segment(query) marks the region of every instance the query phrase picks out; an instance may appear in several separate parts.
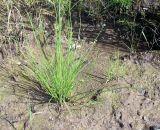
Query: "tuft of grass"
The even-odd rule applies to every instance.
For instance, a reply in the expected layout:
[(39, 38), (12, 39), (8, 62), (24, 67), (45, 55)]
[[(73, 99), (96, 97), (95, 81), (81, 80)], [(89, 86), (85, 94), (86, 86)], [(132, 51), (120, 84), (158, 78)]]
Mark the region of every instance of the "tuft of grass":
[(118, 52), (115, 56), (115, 58), (113, 59), (110, 58), (108, 61), (105, 76), (106, 74), (107, 81), (110, 81), (114, 79), (125, 75), (126, 71), (126, 66), (120, 61), (119, 57), (119, 53)]
[(64, 54), (64, 51), (62, 42), (63, 36), (62, 23), (65, 10), (66, 6), (68, 6), (67, 9), (71, 7), (65, 4), (71, 4), (69, 3), (64, 2), (61, 0), (57, 0), (57, 3), (55, 3), (57, 15), (56, 14), (55, 31), (55, 40), (53, 45), (54, 49), (52, 50), (52, 54), (48, 55), (42, 45), (41, 41), (39, 37), (43, 35), (45, 38), (43, 23), (41, 20), (38, 28), (34, 26), (34, 25), (31, 19), (31, 24), (34, 31), (33, 32), (36, 44), (35, 43), (34, 47), (30, 47), (26, 48), (26, 52), (22, 54), (26, 60), (26, 65), (23, 65), (21, 73), (21, 75), (27, 79), (31, 79), (37, 82), (40, 86), (43, 91), (50, 97), (50, 101), (52, 100), (61, 104), (64, 102), (69, 101), (69, 99), (72, 95), (72, 92), (75, 86), (75, 81), (79, 73), (83, 66), (84, 60), (83, 56), (79, 55), (78, 57), (76, 56), (74, 51), (71, 47), (73, 43), (72, 34), (72, 29), (69, 21), (66, 28), (67, 32), (66, 45), (67, 43), (68, 48)]

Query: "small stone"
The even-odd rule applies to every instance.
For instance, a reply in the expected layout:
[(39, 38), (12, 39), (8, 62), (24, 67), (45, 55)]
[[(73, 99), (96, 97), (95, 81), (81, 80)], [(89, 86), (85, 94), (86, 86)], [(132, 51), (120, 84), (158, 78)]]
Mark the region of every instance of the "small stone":
[(160, 130), (160, 125), (158, 126), (151, 126), (150, 125), (149, 130)]

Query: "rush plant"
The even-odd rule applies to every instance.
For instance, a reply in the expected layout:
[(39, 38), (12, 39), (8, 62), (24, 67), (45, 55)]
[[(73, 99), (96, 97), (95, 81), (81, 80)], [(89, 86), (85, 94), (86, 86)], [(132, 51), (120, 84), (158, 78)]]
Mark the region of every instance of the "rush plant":
[(69, 101), (75, 86), (76, 79), (79, 73), (83, 66), (84, 61), (84, 57), (79, 55), (78, 58), (75, 54), (75, 51), (71, 48), (73, 43), (71, 22), (68, 20), (65, 28), (67, 33), (66, 36), (66, 41), (67, 47), (68, 49), (64, 51), (62, 40), (63, 38), (63, 19), (66, 12), (70, 13), (70, 1), (64, 0), (56, 0), (56, 2), (54, 1), (55, 2), (50, 1), (55, 7), (56, 16), (56, 20), (54, 24), (55, 28), (54, 42), (53, 45), (54, 47), (50, 55), (46, 54), (46, 52), (42, 44), (40, 39), (45, 36), (45, 34), (42, 19), (37, 29), (33, 23), (31, 19), (31, 24), (34, 31), (33, 32), (36, 44), (32, 47), (33, 48), (29, 47), (24, 55), (27, 64), (23, 69), (23, 76), (27, 77), (32, 76), (33, 79), (40, 84), (41, 88), (46, 93), (51, 97), (50, 100), (53, 100), (61, 104), (64, 102)]

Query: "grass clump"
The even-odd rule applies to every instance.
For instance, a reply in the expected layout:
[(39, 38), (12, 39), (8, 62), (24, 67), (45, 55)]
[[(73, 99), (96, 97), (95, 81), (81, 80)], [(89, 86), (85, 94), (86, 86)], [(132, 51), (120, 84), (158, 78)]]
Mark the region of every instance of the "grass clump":
[(119, 54), (116, 54), (115, 58), (113, 60), (112, 58), (110, 59), (109, 60), (107, 64), (106, 72), (105, 76), (106, 74), (107, 81), (110, 81), (118, 77), (124, 76), (126, 72), (126, 66), (121, 62), (119, 58)]
[(25, 54), (24, 52), (24, 57), (26, 60), (26, 64), (28, 65), (23, 66), (23, 70), (22, 75), (27, 79), (26, 77), (30, 77), (34, 80), (39, 83), (39, 85), (43, 90), (46, 94), (50, 96), (50, 100), (53, 100), (61, 104), (64, 102), (68, 101), (72, 94), (72, 92), (75, 86), (75, 81), (79, 73), (83, 66), (84, 59), (83, 56), (76, 56), (75, 51), (71, 48), (73, 43), (72, 34), (72, 29), (69, 21), (66, 27), (67, 32), (66, 37), (67, 50), (64, 50), (62, 42), (63, 36), (62, 24), (63, 18), (65, 11), (70, 9), (70, 2), (62, 1), (63, 0), (58, 0), (53, 4), (55, 5), (56, 13), (55, 31), (54, 45), (53, 43), (54, 49), (50, 48), (51, 53), (47, 54), (45, 49), (42, 45), (41, 41), (39, 37), (43, 35), (45, 37), (43, 22), (41, 21), (39, 26), (36, 30), (36, 28), (31, 21), (31, 23), (36, 44), (31, 47), (27, 48), (27, 50)]

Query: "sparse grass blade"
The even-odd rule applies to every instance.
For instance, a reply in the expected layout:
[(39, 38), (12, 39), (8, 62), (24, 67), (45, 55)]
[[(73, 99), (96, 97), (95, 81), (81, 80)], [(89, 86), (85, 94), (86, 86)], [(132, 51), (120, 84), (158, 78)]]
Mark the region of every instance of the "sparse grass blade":
[(125, 75), (126, 71), (126, 66), (120, 61), (119, 57), (119, 53), (114, 55), (116, 56), (115, 59), (109, 59), (106, 70), (106, 75), (107, 81), (113, 80), (115, 78), (120, 77)]

